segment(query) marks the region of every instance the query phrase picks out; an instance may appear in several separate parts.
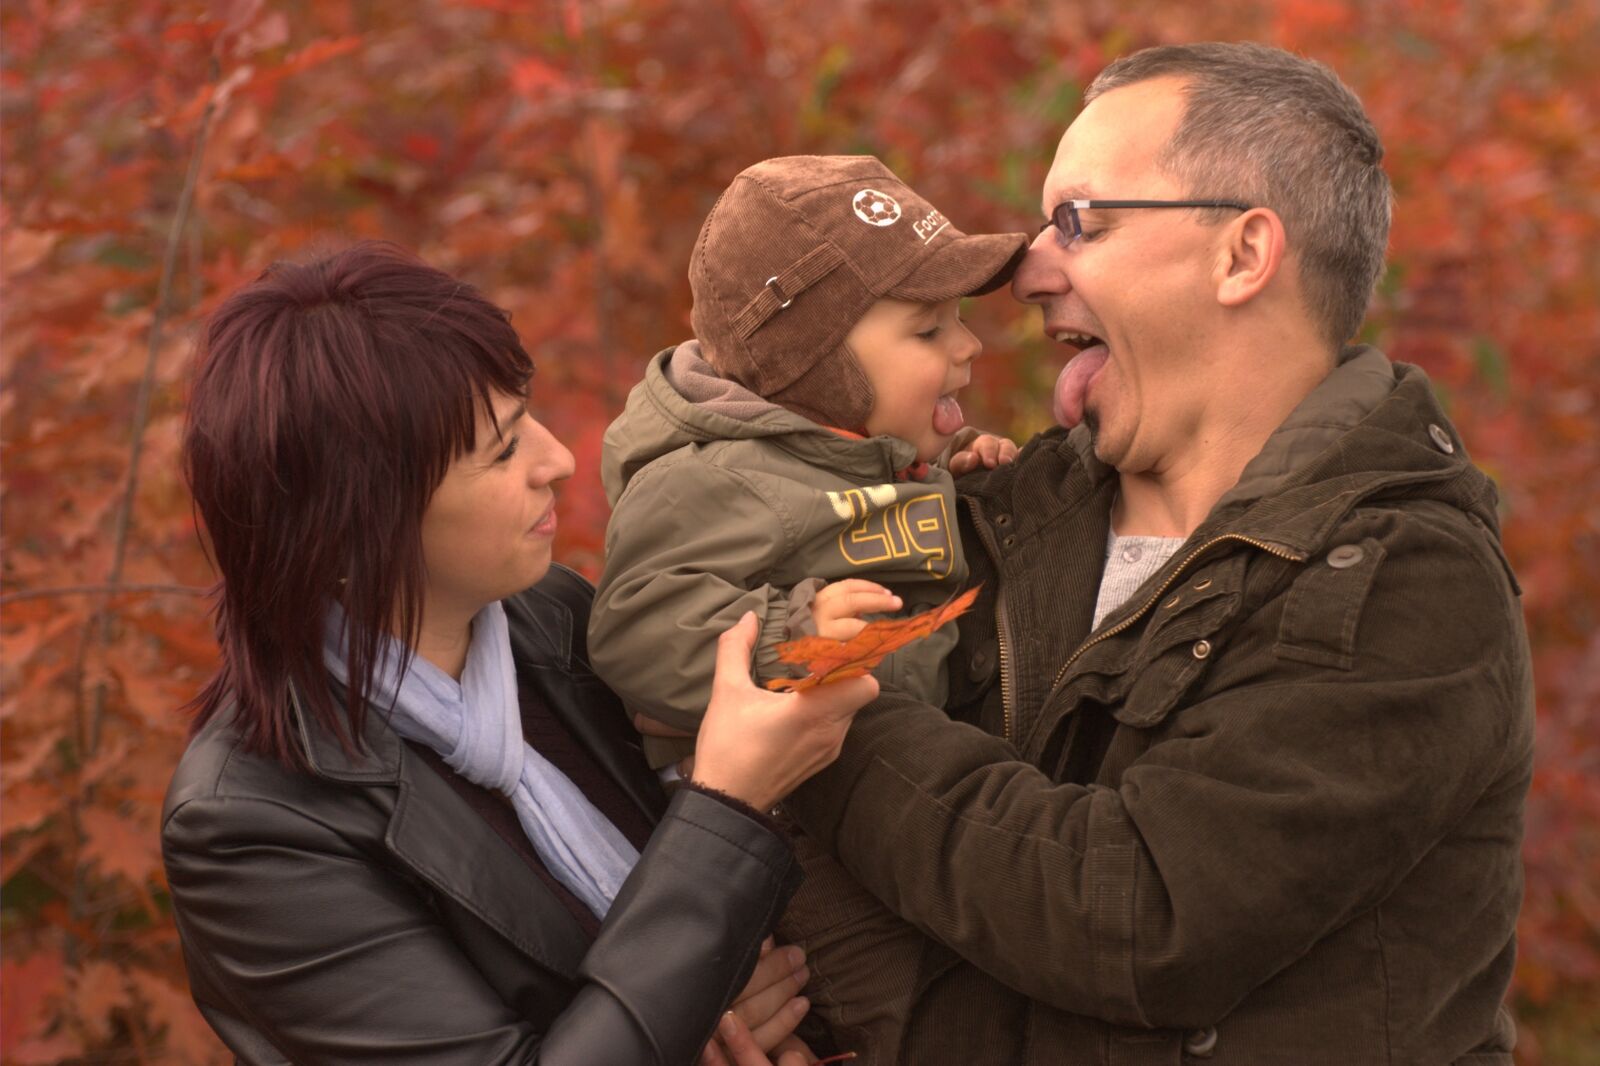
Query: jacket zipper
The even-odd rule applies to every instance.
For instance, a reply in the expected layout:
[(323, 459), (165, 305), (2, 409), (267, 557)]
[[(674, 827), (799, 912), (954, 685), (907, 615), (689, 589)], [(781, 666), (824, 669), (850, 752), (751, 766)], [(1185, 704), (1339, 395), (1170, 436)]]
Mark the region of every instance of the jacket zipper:
[(1112, 627), (1092, 636), (1079, 646), (1063, 665), (1053, 681), (1051, 692), (1059, 687), (1071, 665), (1087, 650), (1100, 642), (1126, 630), (1147, 613), (1195, 560), (1216, 545), (1229, 541), (1240, 541), (1291, 562), (1304, 562), (1308, 556), (1303, 552), (1297, 552), (1285, 547), (1238, 534), (1225, 534), (1207, 541), (1185, 557), (1149, 599), (1134, 613)]
[[(1010, 675), (1012, 666), (1008, 645), (1008, 627), (1005, 606), (1005, 586), (1002, 580), (997, 588), (995, 609), (1003, 716), (1003, 739), (1010, 741), (1012, 737), (1012, 688)], [(982, 510), (975, 497), (963, 497), (972, 509), (975, 526), (997, 570), (1003, 568), (1003, 562)]]

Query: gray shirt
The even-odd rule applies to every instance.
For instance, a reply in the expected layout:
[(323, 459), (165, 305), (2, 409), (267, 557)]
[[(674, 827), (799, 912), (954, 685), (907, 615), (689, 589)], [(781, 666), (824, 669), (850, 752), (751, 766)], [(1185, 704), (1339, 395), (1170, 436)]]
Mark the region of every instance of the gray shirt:
[(1163, 567), (1184, 541), (1184, 537), (1118, 536), (1114, 530), (1108, 530), (1106, 563), (1098, 593), (1092, 628), (1098, 629), (1103, 619), (1125, 602), (1148, 579)]

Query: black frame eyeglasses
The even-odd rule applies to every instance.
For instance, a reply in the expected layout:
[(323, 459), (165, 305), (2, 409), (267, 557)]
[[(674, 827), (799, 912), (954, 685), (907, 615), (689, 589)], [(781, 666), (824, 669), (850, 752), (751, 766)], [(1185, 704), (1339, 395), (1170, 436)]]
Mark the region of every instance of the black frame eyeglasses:
[(1219, 199), (1182, 200), (1098, 199), (1064, 200), (1054, 208), (1049, 219), (1039, 229), (1055, 226), (1057, 243), (1064, 248), (1084, 235), (1078, 211), (1092, 209), (1154, 208), (1228, 208), (1243, 211), (1252, 210), (1252, 206), (1239, 201)]

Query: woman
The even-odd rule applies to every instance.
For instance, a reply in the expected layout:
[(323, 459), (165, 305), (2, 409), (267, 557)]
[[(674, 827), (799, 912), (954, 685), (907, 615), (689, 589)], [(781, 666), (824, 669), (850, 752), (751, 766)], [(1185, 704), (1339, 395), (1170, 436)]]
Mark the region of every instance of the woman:
[(759, 813), (834, 758), (853, 712), (877, 690), (868, 678), (797, 697), (760, 692), (748, 680), (753, 618), (726, 633), (692, 780), (666, 803), (614, 696), (589, 672), (584, 638), (591, 588), (551, 560), (556, 482), (573, 473), (572, 456), (525, 409), (532, 364), (504, 313), (475, 291), (387, 245), (366, 243), (304, 266), (277, 265), (218, 307), (203, 340), (184, 444), (185, 467), (221, 578), (217, 617), (222, 669), (198, 698), (196, 733), (177, 770), (163, 810), (163, 851), (194, 996), (209, 1023), (243, 1062), (688, 1063), (703, 1051), (722, 1013), (723, 1050), (706, 1047), (706, 1062), (764, 1063), (774, 1047), (788, 1066), (810, 1058), (790, 1034), (806, 1003), (794, 996), (806, 977), (797, 949), (765, 950), (761, 941), (795, 887), (789, 844)]

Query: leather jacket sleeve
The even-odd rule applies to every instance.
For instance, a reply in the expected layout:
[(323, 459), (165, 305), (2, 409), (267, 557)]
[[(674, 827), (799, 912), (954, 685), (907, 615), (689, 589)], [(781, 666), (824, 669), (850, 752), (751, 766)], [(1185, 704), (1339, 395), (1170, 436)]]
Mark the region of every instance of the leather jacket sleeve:
[(177, 920), (202, 1012), (245, 1063), (338, 1063), (397, 1061), (437, 1064), (686, 1064), (692, 1062), (755, 965), (760, 942), (794, 889), (797, 877), (788, 844), (753, 819), (710, 796), (686, 790), (677, 793), (579, 968), (577, 992), (559, 1012), (551, 1003), (508, 1005), (472, 965), (430, 904), (429, 893), (354, 839), (343, 823), (309, 812), (321, 808), (256, 797), (210, 796), (187, 800), (170, 813), (163, 830), (163, 845)]

